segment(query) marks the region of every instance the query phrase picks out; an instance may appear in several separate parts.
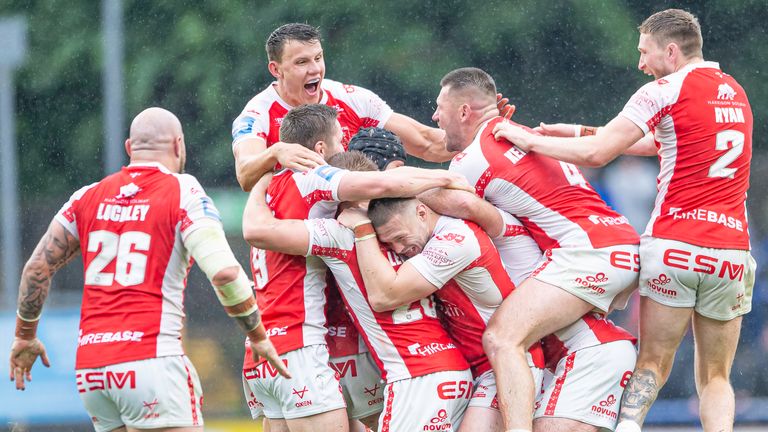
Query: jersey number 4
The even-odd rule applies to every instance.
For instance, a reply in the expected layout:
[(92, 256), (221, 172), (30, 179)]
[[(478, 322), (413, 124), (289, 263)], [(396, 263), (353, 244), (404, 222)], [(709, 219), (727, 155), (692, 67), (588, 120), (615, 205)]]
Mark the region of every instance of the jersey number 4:
[[(109, 286), (116, 282), (123, 286), (132, 286), (142, 284), (145, 279), (147, 256), (144, 252), (149, 251), (151, 235), (138, 231), (130, 231), (119, 234), (108, 231), (100, 230), (89, 233), (87, 252), (98, 253), (90, 262), (85, 272), (85, 281), (86, 285)], [(104, 272), (105, 268), (110, 265), (115, 260), (115, 273)]]

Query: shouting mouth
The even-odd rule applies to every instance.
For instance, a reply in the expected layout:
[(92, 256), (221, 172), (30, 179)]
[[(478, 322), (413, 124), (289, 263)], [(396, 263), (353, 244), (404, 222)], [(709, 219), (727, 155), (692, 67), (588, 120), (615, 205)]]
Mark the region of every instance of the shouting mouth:
[(307, 91), (307, 93), (313, 96), (317, 94), (318, 93), (320, 80), (319, 78), (308, 81), (304, 86), (305, 90)]

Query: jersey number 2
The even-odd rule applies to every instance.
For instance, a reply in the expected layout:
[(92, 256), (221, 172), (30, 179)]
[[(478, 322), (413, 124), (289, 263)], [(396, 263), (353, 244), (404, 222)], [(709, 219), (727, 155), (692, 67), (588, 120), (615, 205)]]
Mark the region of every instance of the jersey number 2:
[[(147, 256), (144, 252), (149, 250), (151, 235), (138, 231), (129, 231), (121, 234), (117, 234), (109, 231), (100, 230), (91, 232), (88, 238), (87, 252), (98, 252), (96, 256), (92, 259), (85, 272), (85, 281), (86, 285), (109, 286), (116, 282), (123, 286), (132, 286), (142, 284), (145, 279)], [(115, 272), (111, 273), (102, 271), (116, 259)]]
[(708, 177), (716, 177), (733, 179), (737, 170), (736, 168), (728, 168), (728, 166), (736, 160), (742, 153), (744, 149), (744, 133), (734, 130), (726, 130), (718, 133), (716, 137), (715, 149), (718, 151), (728, 150), (713, 163), (709, 170)]

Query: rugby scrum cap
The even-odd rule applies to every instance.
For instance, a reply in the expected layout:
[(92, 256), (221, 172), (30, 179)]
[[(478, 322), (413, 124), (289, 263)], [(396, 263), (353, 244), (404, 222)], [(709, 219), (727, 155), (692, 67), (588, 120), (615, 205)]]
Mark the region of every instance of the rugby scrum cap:
[(400, 139), (393, 133), (384, 129), (371, 127), (372, 128), (361, 128), (351, 139), (348, 146), (348, 150), (355, 150), (363, 153), (377, 165), (379, 170), (384, 170), (389, 163), (396, 160), (406, 161), (406, 154)]

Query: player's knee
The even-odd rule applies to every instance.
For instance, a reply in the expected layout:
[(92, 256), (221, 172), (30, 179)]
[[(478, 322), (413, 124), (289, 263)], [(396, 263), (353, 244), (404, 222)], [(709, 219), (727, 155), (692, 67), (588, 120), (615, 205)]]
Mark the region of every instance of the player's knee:
[(482, 336), (482, 343), (485, 353), (490, 357), (495, 356), (502, 352), (513, 350), (518, 346), (515, 339), (510, 336), (505, 329), (500, 328), (500, 326), (488, 326)]
[(236, 266), (231, 266), (220, 269), (211, 279), (211, 283), (215, 286), (220, 286), (225, 285), (232, 282), (236, 280), (238, 276), (240, 267)]

